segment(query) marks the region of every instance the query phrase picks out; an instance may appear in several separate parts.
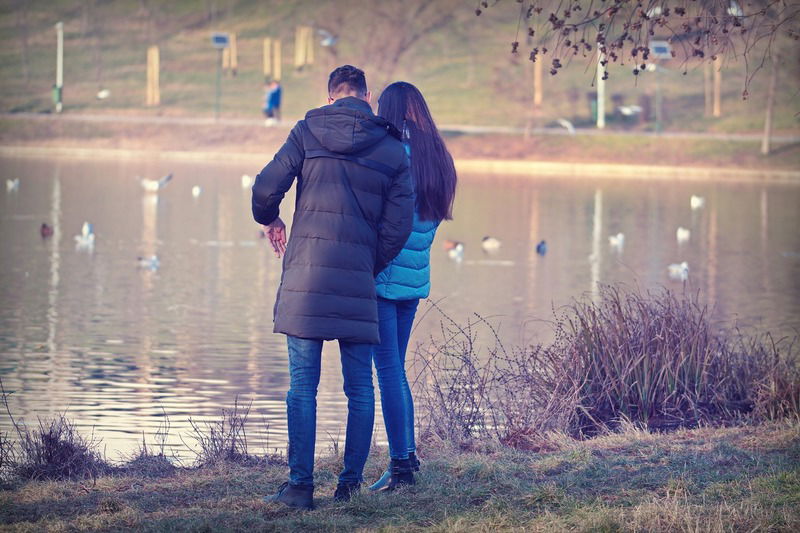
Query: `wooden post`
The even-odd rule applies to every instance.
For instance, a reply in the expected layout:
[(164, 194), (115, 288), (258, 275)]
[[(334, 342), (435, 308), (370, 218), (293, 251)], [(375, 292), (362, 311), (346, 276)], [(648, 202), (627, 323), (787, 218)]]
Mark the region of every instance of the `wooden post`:
[(230, 48), (229, 46), (222, 49), (222, 68), (225, 73), (230, 69), (231, 60), (230, 59)]
[(542, 63), (543, 57), (539, 56), (537, 61), (533, 62), (534, 70), (533, 76), (534, 92), (533, 101), (534, 107), (538, 109), (542, 104), (543, 93), (542, 88)]
[(59, 22), (55, 25), (57, 36), (57, 67), (56, 74), (55, 97), (56, 112), (60, 113), (62, 111), (63, 97), (63, 22)]
[(761, 155), (768, 155), (771, 150), (771, 137), (775, 96), (777, 85), (779, 67), (777, 53), (772, 59), (773, 61), (771, 75), (767, 94), (766, 111), (764, 131), (762, 139), (761, 150)]
[(264, 38), (263, 43), (263, 72), (265, 80), (271, 76), (273, 71), (272, 64), (272, 38)]
[(306, 53), (306, 64), (311, 65), (314, 63), (314, 48), (313, 27), (306, 27), (306, 44), (307, 48)]
[(281, 80), (282, 72), (281, 39), (276, 39), (273, 41), (272, 52), (273, 50), (272, 71), (272, 78), (277, 81)]
[(238, 58), (237, 37), (235, 33), (230, 33), (230, 39), (229, 46), (227, 50), (230, 50), (229, 55), (229, 67), (231, 72), (233, 76), (237, 76), (238, 64)]
[(149, 46), (147, 53), (147, 79), (146, 106), (156, 106), (160, 105), (159, 70), (159, 50), (158, 46)]
[(297, 26), (295, 34), (294, 61), (294, 65), (296, 69), (301, 69), (305, 64), (305, 54), (307, 47), (304, 39), (305, 27), (301, 26)]
[(721, 73), (722, 61), (720, 57), (717, 57), (714, 61), (713, 68), (714, 66), (713, 86), (713, 117), (721, 117)]
[(713, 95), (712, 82), (711, 63), (705, 60), (703, 63), (704, 87), (704, 114), (708, 117), (713, 115)]

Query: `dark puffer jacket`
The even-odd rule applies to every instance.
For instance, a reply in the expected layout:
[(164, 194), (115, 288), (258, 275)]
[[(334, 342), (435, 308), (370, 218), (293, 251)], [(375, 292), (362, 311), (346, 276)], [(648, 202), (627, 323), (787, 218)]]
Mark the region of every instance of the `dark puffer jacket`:
[(303, 338), (332, 339), (374, 344), (379, 342), (375, 278), (401, 250), (412, 229), (414, 198), (406, 152), (389, 123), (373, 114), (367, 102), (348, 96), (327, 106), (312, 110), (292, 130), (286, 142), (273, 159), (257, 176), (253, 188), (252, 207), (255, 221), (268, 225), (278, 216), (280, 200), (298, 177), (296, 207), (283, 266), (283, 272), (275, 307), (274, 331)]

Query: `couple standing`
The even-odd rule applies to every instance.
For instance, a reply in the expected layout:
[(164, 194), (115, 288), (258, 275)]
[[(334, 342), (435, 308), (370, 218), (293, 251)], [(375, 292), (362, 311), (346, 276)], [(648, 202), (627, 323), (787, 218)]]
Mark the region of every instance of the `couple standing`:
[[(252, 207), (255, 220), (263, 225), (277, 256), (284, 255), (282, 277), (274, 310), (274, 330), (287, 335), (290, 381), (287, 399), (289, 481), (265, 500), (308, 509), (313, 507), (313, 476), (316, 424), (316, 395), (320, 377), (322, 342), (338, 339), (348, 410), (344, 463), (334, 495), (335, 501), (347, 501), (359, 490), (371, 442), (374, 421), (373, 360), (377, 371), (390, 455), (390, 468), (371, 488), (391, 491), (402, 484), (413, 484), (418, 464), (415, 453), (413, 404), (404, 366), (407, 345), (419, 298), (428, 297), (430, 248), (439, 222), (450, 218), (456, 183), (455, 167), (419, 90), (407, 82), (389, 84), (378, 100), (378, 116), (372, 113), (364, 72), (347, 64), (332, 71), (328, 83), (328, 105), (310, 111), (297, 123), (272, 161), (258, 174), (253, 188)], [(287, 241), (286, 228), (279, 216), (279, 204), (297, 177), (297, 191), (291, 238)]]

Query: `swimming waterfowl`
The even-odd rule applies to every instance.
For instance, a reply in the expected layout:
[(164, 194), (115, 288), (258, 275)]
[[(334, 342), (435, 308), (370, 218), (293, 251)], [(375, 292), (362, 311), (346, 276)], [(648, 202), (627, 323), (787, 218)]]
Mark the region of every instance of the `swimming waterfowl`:
[(538, 255), (544, 256), (547, 252), (547, 244), (545, 240), (541, 240), (536, 246), (536, 251)]
[(683, 227), (679, 227), (676, 231), (676, 238), (678, 243), (681, 244), (689, 241), (691, 233), (689, 229)]
[(452, 260), (456, 261), (460, 261), (463, 259), (464, 251), (464, 245), (462, 242), (453, 240), (445, 240), (443, 244), (444, 248), (448, 253), (448, 257)]
[(704, 207), (705, 203), (705, 198), (697, 195), (692, 195), (690, 198), (690, 206), (692, 210), (697, 210)]
[(157, 270), (160, 266), (160, 261), (156, 255), (153, 255), (149, 257), (138, 256), (137, 258), (138, 268), (146, 270), (153, 271)]
[(502, 243), (499, 239), (489, 236), (484, 236), (481, 243), (481, 247), (486, 253), (495, 252), (501, 247)]
[(46, 223), (42, 223), (41, 227), (40, 228), (40, 234), (42, 238), (47, 238), (51, 237), (54, 233), (54, 229)]
[(153, 180), (145, 178), (140, 178), (140, 181), (145, 191), (150, 192), (157, 192), (161, 189), (165, 187), (168, 182), (172, 179), (173, 175), (174, 174), (170, 173), (158, 180)]
[(79, 249), (87, 249), (91, 250), (93, 248), (95, 241), (95, 235), (93, 229), (93, 225), (87, 221), (85, 221), (82, 226), (81, 233), (75, 236), (76, 246)]
[(619, 234), (609, 236), (609, 243), (612, 248), (620, 252), (624, 246), (625, 238), (624, 234), (620, 232)]
[(672, 280), (673, 279), (684, 281), (688, 279), (689, 269), (688, 264), (685, 260), (684, 262), (673, 264), (671, 264), (667, 267), (669, 276)]

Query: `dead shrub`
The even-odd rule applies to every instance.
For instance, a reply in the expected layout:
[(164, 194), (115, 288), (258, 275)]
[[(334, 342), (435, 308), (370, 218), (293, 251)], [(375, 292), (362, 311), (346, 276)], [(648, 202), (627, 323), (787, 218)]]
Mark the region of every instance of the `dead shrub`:
[(15, 469), (18, 478), (35, 480), (44, 479), (51, 480), (96, 478), (100, 475), (113, 469), (101, 457), (97, 449), (100, 443), (92, 435), (87, 438), (81, 435), (74, 424), (63, 413), (48, 421), (39, 420), (37, 428), (29, 429), (21, 422), (13, 422), (19, 438), (20, 457)]
[(689, 294), (677, 295), (667, 290), (643, 293), (618, 286), (602, 286), (596, 302), (586, 298), (566, 307), (554, 322), (555, 340), (548, 346), (535, 345), (507, 350), (490, 324), (478, 315), (463, 326), (455, 323), (438, 305), (432, 304), (441, 316), (441, 335), (417, 347), (415, 388), (422, 433), (442, 439), (460, 440), (491, 436), (508, 445), (528, 449), (547, 449), (548, 434), (556, 432), (578, 437), (594, 436), (627, 423), (652, 430), (667, 430), (704, 424), (734, 423), (745, 419), (757, 421), (800, 416), (800, 371), (791, 340), (773, 341), (769, 335), (750, 337), (737, 330), (723, 331), (712, 328), (708, 309)]
[(223, 409), (221, 419), (200, 424), (190, 418), (189, 422), (192, 428), (192, 435), (198, 446), (194, 447), (186, 445), (196, 453), (198, 466), (208, 466), (223, 462), (231, 462), (239, 464), (257, 464), (263, 462), (248, 453), (247, 435), (245, 428), (252, 403), (243, 408), (239, 404), (239, 398), (235, 398), (233, 409)]

